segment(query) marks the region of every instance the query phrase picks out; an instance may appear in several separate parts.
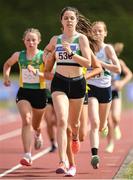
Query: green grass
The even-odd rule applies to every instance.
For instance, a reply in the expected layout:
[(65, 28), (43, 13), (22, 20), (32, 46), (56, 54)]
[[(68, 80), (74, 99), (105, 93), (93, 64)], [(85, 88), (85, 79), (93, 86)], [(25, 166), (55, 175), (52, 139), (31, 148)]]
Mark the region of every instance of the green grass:
[(133, 161), (130, 163), (129, 164), (126, 169), (125, 168), (122, 174), (122, 178), (125, 179), (131, 179), (129, 180), (133, 179)]

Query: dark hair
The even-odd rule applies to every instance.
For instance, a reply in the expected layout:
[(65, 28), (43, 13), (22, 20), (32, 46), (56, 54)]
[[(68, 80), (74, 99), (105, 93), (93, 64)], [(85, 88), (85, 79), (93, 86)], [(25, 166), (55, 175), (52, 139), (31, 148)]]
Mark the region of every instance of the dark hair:
[(79, 12), (77, 8), (68, 6), (64, 8), (63, 8), (60, 14), (60, 18), (62, 21), (62, 18), (65, 12), (68, 11), (73, 11), (75, 14), (78, 20), (79, 18)]
[(77, 32), (81, 33), (87, 36), (88, 39), (90, 44), (91, 49), (94, 51), (95, 47), (97, 47), (97, 40), (93, 39), (92, 35), (91, 31), (92, 33), (92, 26), (90, 20), (85, 17), (84, 15), (79, 12), (77, 8), (68, 6), (64, 8), (63, 8), (60, 14), (60, 18), (62, 21), (62, 18), (65, 12), (68, 11), (72, 11), (74, 12), (76, 16), (78, 21), (76, 27)]
[(89, 19), (84, 16), (84, 15), (80, 13), (79, 16), (79, 18), (76, 28), (77, 31), (87, 36), (88, 40), (89, 40), (90, 46), (93, 52), (95, 51), (95, 49), (98, 45), (97, 46), (98, 41), (93, 38), (92, 33), (92, 25)]

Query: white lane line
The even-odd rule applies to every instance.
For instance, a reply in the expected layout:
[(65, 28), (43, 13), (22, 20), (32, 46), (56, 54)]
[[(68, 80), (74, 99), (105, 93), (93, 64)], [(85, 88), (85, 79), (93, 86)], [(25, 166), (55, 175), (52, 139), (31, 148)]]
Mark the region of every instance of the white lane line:
[[(0, 113), (0, 125), (6, 125), (7, 124), (16, 122), (20, 120), (20, 116), (18, 115), (14, 115), (13, 113), (13, 115), (10, 113), (11, 114), (7, 113), (10, 115), (3, 115), (2, 117)], [(3, 120), (4, 118), (4, 122)]]
[[(0, 135), (0, 141), (1, 141), (15, 137), (20, 135), (21, 133), (21, 128), (14, 130), (4, 134)], [(46, 126), (46, 124), (44, 124), (43, 123), (42, 128), (45, 128)]]
[[(0, 174), (0, 178), (5, 176), (10, 173), (22, 167), (22, 166), (23, 165), (19, 164), (15, 166), (8, 170), (7, 170)], [(49, 147), (40, 152), (34, 155), (32, 158), (33, 161), (48, 153), (49, 153), (49, 152), (51, 148), (52, 147)]]
[(0, 141), (2, 141), (13, 137), (17, 136), (21, 134), (21, 129), (16, 129), (18, 130), (11, 131), (8, 133), (0, 135)]
[(20, 164), (17, 165), (8, 170), (3, 172), (3, 173), (0, 174), (0, 178), (3, 177), (8, 174), (16, 170), (17, 169), (18, 169), (23, 166)]

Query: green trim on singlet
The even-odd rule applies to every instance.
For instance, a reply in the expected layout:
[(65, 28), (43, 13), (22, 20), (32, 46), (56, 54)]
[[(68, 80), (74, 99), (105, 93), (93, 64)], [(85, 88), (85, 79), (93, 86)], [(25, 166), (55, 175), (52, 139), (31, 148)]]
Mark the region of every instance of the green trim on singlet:
[(18, 62), (20, 70), (20, 76), (19, 81), (20, 87), (33, 89), (44, 89), (46, 86), (46, 82), (45, 84), (44, 78), (39, 77), (39, 83), (28, 83), (24, 82), (26, 83), (23, 82), (22, 73), (22, 69), (27, 69), (28, 65), (32, 65), (36, 70), (37, 68), (40, 72), (44, 72), (44, 67), (43, 56), (43, 52), (44, 51), (40, 50), (39, 51), (31, 60), (27, 59), (26, 55), (26, 51), (24, 50), (20, 52), (19, 58)]
[(107, 75), (111, 76), (111, 73), (105, 70), (104, 72), (104, 76), (109, 76)]
[(42, 49), (41, 51), (40, 49), (39, 51), (31, 60), (27, 59), (26, 55), (26, 51), (24, 50), (20, 52), (19, 59), (19, 63), (21, 68), (28, 68), (26, 67), (30, 64), (35, 68), (39, 68), (40, 64), (44, 63), (43, 62), (43, 57), (42, 59), (43, 53)]
[(58, 36), (57, 39), (57, 44), (62, 44), (61, 41), (61, 37), (63, 36)]
[[(79, 38), (78, 34), (75, 38), (74, 36), (74, 41), (73, 39), (72, 43), (69, 44), (79, 44)], [(57, 38), (57, 43), (55, 44), (62, 44), (61, 39), (62, 41), (62, 35), (59, 35)], [(76, 52), (76, 54), (83, 56), (82, 55), (81, 50), (79, 48)]]

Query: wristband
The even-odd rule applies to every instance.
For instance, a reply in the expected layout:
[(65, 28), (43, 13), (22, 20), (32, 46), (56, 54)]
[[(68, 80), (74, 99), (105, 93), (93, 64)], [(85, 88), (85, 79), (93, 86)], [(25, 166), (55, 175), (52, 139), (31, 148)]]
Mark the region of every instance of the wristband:
[(36, 69), (36, 76), (39, 76), (39, 71), (40, 70)]
[(69, 55), (70, 58), (76, 54), (72, 51)]

